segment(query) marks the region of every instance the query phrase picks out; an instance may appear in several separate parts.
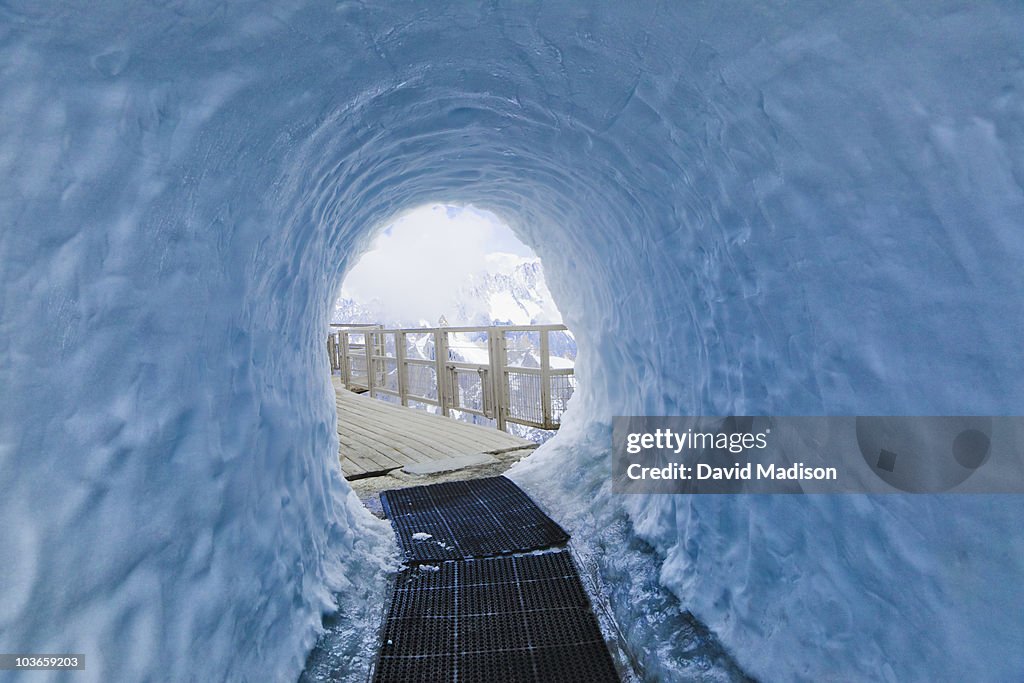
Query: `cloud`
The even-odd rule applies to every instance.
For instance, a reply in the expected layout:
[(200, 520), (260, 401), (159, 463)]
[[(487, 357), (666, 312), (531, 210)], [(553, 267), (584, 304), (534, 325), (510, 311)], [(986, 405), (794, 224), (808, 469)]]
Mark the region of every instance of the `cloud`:
[(422, 207), (403, 215), (381, 233), (370, 250), (361, 257), (345, 277), (341, 295), (362, 302), (379, 300), (382, 314), (388, 319), (412, 325), (424, 319), (433, 325), (443, 315), (450, 315), (454, 309), (456, 292), (469, 275), (497, 266), (503, 270), (526, 258), (535, 257), (495, 215), (470, 206), (464, 207), (436, 204)]

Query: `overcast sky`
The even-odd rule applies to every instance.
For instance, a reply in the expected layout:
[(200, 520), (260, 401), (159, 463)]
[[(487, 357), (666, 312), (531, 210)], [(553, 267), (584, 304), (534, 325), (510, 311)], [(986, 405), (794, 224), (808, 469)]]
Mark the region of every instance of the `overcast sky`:
[(345, 277), (341, 295), (359, 301), (379, 299), (388, 318), (405, 321), (425, 320), (434, 325), (441, 315), (453, 309), (455, 292), (470, 274), (486, 269), (493, 272), (509, 269), (523, 258), (535, 258), (533, 252), (519, 241), (509, 228), (491, 213), (470, 206), (460, 207), (436, 204), (422, 207), (404, 215), (384, 230), (374, 243), (372, 249), (363, 255)]

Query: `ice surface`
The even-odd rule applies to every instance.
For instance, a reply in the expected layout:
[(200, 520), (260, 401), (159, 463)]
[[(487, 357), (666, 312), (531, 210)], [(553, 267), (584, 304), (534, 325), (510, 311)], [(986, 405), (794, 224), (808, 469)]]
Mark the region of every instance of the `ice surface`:
[[(373, 641), (363, 616), (377, 603), (391, 532), (356, 505), (336, 471), (336, 435), (323, 341), (328, 313), (345, 270), (388, 218), (428, 201), (471, 203), (503, 216), (543, 260), (550, 290), (579, 342), (578, 389), (565, 428), (514, 475), (596, 548), (608, 577), (642, 566), (712, 630), (742, 669), (767, 680), (1020, 680), (1024, 554), (1019, 497), (615, 498), (607, 490), (609, 420), (615, 414), (1019, 414), (1024, 404), (1023, 336), (1024, 6), (1011, 2), (701, 3), (522, 3), (180, 2), (148, 4), (9, 2), (0, 7), (0, 598), (0, 651), (85, 651), (90, 665), (76, 680), (294, 680), (336, 590), (353, 652)], [(627, 639), (640, 649), (656, 599), (618, 605)], [(655, 558), (632, 563), (601, 518), (625, 519)], [(647, 661), (652, 671), (676, 672), (668, 646)]]

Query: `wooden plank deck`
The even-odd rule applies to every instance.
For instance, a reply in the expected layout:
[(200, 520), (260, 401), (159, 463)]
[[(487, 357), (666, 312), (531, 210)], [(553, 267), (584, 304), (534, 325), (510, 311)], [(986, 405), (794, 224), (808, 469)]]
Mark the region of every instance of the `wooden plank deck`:
[(338, 419), (339, 451), (343, 475), (349, 477), (391, 470), (410, 464), (427, 462), (483, 453), (488, 454), (537, 447), (535, 443), (493, 428), (469, 424), (424, 411), (395, 405), (351, 392), (343, 388), (335, 380)]

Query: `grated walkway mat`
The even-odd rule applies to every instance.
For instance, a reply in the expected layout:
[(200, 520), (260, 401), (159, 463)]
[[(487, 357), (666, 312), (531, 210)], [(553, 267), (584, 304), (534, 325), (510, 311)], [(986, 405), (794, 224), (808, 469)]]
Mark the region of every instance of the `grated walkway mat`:
[(408, 561), (422, 562), (490, 556), (535, 550), (563, 544), (568, 540), (568, 534), (542, 511), (526, 494), (507, 478), (500, 476), (464, 481), (456, 481), (386, 491), (379, 494), (385, 515), (390, 519)]
[(546, 681), (592, 683), (620, 681), (571, 558), (567, 550), (539, 554), (476, 559), (410, 567), (399, 574), (383, 633), (383, 642), (375, 673), (375, 683), (412, 682), (487, 682)]

